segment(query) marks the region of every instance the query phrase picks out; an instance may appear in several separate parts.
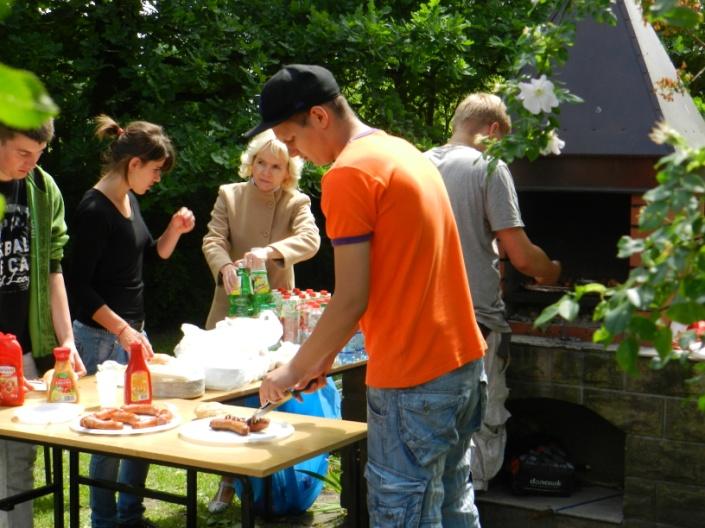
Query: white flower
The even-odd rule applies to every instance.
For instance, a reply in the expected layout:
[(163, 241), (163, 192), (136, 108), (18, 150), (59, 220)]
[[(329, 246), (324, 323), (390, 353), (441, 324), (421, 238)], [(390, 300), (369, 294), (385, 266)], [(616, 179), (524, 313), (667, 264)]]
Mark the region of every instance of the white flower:
[(547, 145), (541, 150), (541, 155), (550, 155), (548, 154), (560, 155), (562, 149), (565, 145), (565, 141), (561, 140), (555, 132), (555, 130), (551, 130), (548, 137), (549, 137)]
[(670, 143), (673, 135), (673, 130), (663, 121), (659, 121), (654, 127), (649, 135), (650, 139), (657, 144), (661, 144)]
[(517, 97), (523, 101), (523, 105), (527, 110), (533, 114), (537, 114), (543, 111), (547, 113), (551, 111), (551, 108), (559, 105), (559, 101), (555, 95), (553, 83), (547, 79), (544, 74), (538, 79), (533, 79), (528, 83), (519, 83), (520, 93)]

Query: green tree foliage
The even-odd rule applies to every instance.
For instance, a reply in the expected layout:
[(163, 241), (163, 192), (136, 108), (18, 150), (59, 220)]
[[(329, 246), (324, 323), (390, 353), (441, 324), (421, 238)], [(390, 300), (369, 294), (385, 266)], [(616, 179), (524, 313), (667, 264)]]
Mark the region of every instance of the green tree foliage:
[[(91, 118), (105, 112), (123, 123), (136, 118), (163, 124), (178, 148), (177, 167), (142, 203), (150, 227), (158, 233), (179, 205), (190, 206), (197, 214), (198, 230), (184, 238), (168, 264), (147, 266), (147, 308), (152, 325), (186, 320), (203, 323), (212, 292), (212, 281), (199, 248), (218, 185), (234, 180), (243, 142), (240, 134), (257, 121), (256, 97), (264, 81), (283, 64), (297, 62), (326, 64), (335, 74), (355, 108), (366, 122), (403, 136), (423, 147), (446, 140), (450, 116), (461, 97), (469, 91), (488, 88), (512, 68), (514, 51), (510, 43), (518, 39), (524, 27), (546, 15), (531, 8), (531, 1), (479, 0), (416, 1), (404, 0), (362, 3), (350, 0), (301, 0), (258, 2), (239, 0), (28, 0), (16, 3), (0, 27), (0, 59), (11, 66), (34, 72), (44, 83), (62, 111), (56, 122), (57, 140), (41, 163), (56, 177), (66, 197), (69, 218), (83, 193), (98, 179), (100, 146), (93, 137)], [(302, 184), (306, 191), (317, 193), (320, 169), (307, 168)], [(298, 273), (301, 285), (320, 287), (319, 278)], [(327, 258), (325, 246), (316, 259)]]

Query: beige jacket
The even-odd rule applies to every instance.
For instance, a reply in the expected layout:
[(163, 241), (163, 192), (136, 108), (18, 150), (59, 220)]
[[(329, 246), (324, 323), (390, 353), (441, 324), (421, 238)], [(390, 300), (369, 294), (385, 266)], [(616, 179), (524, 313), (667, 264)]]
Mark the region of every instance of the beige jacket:
[(216, 283), (212, 304), (205, 327), (210, 329), (227, 315), (228, 303), (226, 292), (218, 279), (220, 270), (225, 265), (241, 258), (253, 247), (271, 247), (283, 254), (283, 259), (267, 262), (268, 277), (272, 288), (294, 288), (294, 274), (293, 265), (314, 256), (320, 247), (320, 235), (310, 208), (310, 198), (299, 191), (281, 189), (271, 192), (261, 192), (253, 183), (249, 182), (221, 185), (208, 226), (208, 231), (203, 240), (202, 250)]

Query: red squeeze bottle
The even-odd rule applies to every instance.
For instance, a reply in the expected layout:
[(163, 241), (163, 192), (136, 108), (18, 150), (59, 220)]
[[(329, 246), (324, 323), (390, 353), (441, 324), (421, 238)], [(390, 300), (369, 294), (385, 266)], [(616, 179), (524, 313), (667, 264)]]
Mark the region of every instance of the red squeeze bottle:
[(24, 404), (24, 386), (22, 349), (14, 335), (0, 333), (0, 406), (19, 406)]
[(124, 404), (150, 404), (152, 401), (152, 388), (150, 372), (146, 364), (144, 357), (141, 343), (132, 343), (130, 346), (130, 359), (125, 373), (124, 394)]

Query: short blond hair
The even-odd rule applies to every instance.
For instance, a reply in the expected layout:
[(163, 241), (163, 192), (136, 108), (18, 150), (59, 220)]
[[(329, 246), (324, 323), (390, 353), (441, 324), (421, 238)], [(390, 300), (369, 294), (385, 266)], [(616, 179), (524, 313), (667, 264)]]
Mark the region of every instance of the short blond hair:
[(241, 164), (239, 170), (239, 175), (244, 179), (249, 179), (252, 175), (252, 168), (255, 158), (263, 149), (268, 148), (270, 152), (278, 156), (283, 156), (287, 161), (287, 165), (288, 177), (284, 179), (281, 186), (285, 189), (294, 189), (297, 187), (304, 163), (302, 159), (297, 156), (291, 157), (285, 144), (277, 139), (273, 131), (268, 129), (252, 138), (241, 156)]
[(481, 92), (477, 92), (469, 95), (459, 104), (455, 111), (452, 121), (452, 133), (463, 130), (468, 131), (472, 131), (479, 126), (488, 125), (494, 122), (498, 123), (502, 135), (507, 135), (511, 129), (511, 120), (507, 112), (506, 106), (500, 98), (493, 94)]

